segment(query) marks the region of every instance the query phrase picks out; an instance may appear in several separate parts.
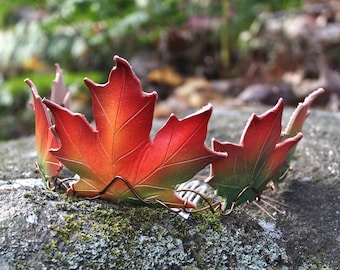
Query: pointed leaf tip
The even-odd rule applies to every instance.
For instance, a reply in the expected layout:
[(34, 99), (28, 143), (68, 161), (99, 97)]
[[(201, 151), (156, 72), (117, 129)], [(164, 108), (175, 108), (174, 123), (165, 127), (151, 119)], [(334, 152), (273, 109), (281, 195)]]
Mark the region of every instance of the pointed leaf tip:
[(32, 92), (34, 97), (37, 98), (39, 95), (35, 85), (34, 84), (29, 78), (26, 78), (24, 81), (30, 88)]
[(71, 100), (71, 96), (70, 92), (66, 87), (63, 78), (62, 70), (59, 65), (60, 64), (55, 64), (56, 73), (55, 78), (52, 83), (51, 93), (50, 100), (56, 103), (57, 104), (62, 105), (67, 108), (71, 107), (70, 106)]
[(293, 113), (288, 123), (284, 133), (283, 139), (286, 138), (294, 136), (298, 133), (302, 131), (303, 125), (305, 120), (309, 115), (309, 109), (312, 104), (316, 98), (323, 94), (326, 91), (322, 88), (320, 88), (308, 95), (303, 102), (299, 103), (297, 107)]

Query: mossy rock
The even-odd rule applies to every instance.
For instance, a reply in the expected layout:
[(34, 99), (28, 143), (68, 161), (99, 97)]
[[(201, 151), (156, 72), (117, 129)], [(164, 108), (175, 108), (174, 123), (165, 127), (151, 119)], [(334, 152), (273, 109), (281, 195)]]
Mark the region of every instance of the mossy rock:
[[(312, 114), (305, 124), (303, 141), (299, 144), (293, 164), (294, 169), (289, 175), (279, 192), (273, 196), (286, 206), (278, 206), (285, 214), (267, 208), (272, 214), (276, 214), (276, 221), (272, 220), (260, 210), (253, 206), (241, 207), (230, 216), (224, 216), (208, 211), (191, 215), (187, 220), (162, 208), (157, 209), (144, 206), (139, 207), (96, 200), (88, 200), (58, 192), (47, 191), (34, 170), (34, 164), (36, 157), (33, 137), (0, 143), (0, 269), (177, 269), (231, 269), (235, 268), (258, 269), (307, 269), (334, 268), (340, 264), (339, 257), (338, 214), (339, 204), (340, 114), (312, 110)], [(215, 110), (209, 126), (209, 140), (213, 137), (237, 143), (251, 111), (235, 111)], [(159, 128), (164, 121), (155, 121), (155, 128)], [(257, 108), (256, 111), (263, 112), (266, 108)], [(292, 111), (288, 110), (285, 121)]]

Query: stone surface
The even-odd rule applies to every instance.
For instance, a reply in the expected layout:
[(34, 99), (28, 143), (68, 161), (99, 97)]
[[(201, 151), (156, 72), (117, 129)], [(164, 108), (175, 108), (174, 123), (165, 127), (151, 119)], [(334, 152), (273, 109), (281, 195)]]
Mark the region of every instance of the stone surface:
[[(267, 207), (268, 211), (276, 217), (275, 222), (262, 211), (252, 205), (239, 209), (230, 216), (224, 217), (207, 211), (192, 215), (186, 220), (164, 209), (155, 209), (118, 204), (97, 200), (87, 200), (66, 195), (61, 192), (48, 192), (34, 171), (36, 156), (33, 137), (0, 143), (0, 269), (178, 269), (220, 269), (236, 268), (259, 269), (318, 269), (322, 267), (332, 269), (340, 264), (339, 253), (340, 239), (339, 235), (340, 157), (340, 114), (314, 110), (304, 126), (304, 139), (300, 142), (292, 165), (294, 169), (288, 176), (280, 191), (272, 196), (285, 206), (277, 205), (286, 214), (281, 214)], [(212, 137), (233, 142), (238, 142), (243, 129), (253, 109), (238, 111), (217, 108), (214, 112), (209, 127), (208, 145)], [(286, 124), (292, 110), (288, 109), (283, 117)], [(163, 122), (157, 119), (154, 126), (154, 130), (160, 127)], [(255, 108), (256, 112), (262, 113), (266, 108)]]

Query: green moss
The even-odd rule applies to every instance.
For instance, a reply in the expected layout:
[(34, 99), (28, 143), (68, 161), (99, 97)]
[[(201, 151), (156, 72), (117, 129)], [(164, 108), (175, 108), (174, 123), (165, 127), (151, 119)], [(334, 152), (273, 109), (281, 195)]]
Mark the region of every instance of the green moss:
[(34, 196), (32, 191), (28, 191), (24, 193), (23, 192), (23, 197), (26, 198), (32, 198)]
[(17, 261), (15, 266), (14, 269), (15, 270), (31, 270), (32, 268), (32, 270), (35, 268), (25, 262), (21, 261)]
[[(54, 204), (58, 210), (62, 210), (65, 215), (62, 223), (55, 224), (50, 228), (56, 235), (53, 241), (45, 249), (47, 261), (53, 261), (56, 267), (71, 269), (82, 267), (88, 269), (160, 269), (164, 268), (181, 269), (203, 269), (211, 267), (230, 267), (230, 261), (234, 261), (242, 265), (247, 265), (254, 260), (258, 260), (259, 266), (265, 267), (268, 260), (273, 266), (279, 258), (277, 254), (271, 255), (273, 250), (279, 250), (278, 246), (273, 242), (259, 237), (254, 240), (239, 220), (228, 219), (210, 211), (193, 214), (186, 220), (181, 217), (162, 208), (157, 209), (140, 206), (136, 207), (123, 204), (118, 204), (97, 200), (81, 200), (77, 198), (67, 198), (60, 194), (60, 200), (66, 199)], [(237, 231), (233, 231), (233, 223), (238, 222), (237, 227), (242, 227)], [(250, 252), (248, 247), (256, 245), (259, 248)], [(67, 245), (67, 252), (61, 251)], [(277, 251), (281, 253), (284, 257), (284, 251)], [(245, 222), (244, 217), (239, 217)]]
[(133, 234), (134, 230), (130, 220), (121, 213), (117, 214), (113, 209), (97, 209), (94, 213), (89, 215), (88, 218), (89, 221), (93, 220), (93, 225), (98, 229), (102, 230), (105, 234), (105, 235), (109, 235), (112, 239), (117, 240), (121, 234)]
[(221, 217), (220, 213), (216, 212), (217, 213), (213, 213), (210, 211), (204, 211), (194, 214), (194, 218), (198, 219), (198, 223), (200, 224), (201, 228), (199, 228), (203, 231), (205, 231), (208, 229), (212, 229), (216, 231), (221, 231), (223, 227), (222, 223), (221, 222)]
[(50, 246), (52, 250), (56, 250), (57, 248), (57, 244), (56, 240), (52, 239), (50, 243)]
[(78, 233), (82, 228), (83, 224), (83, 220), (81, 220), (77, 214), (72, 214), (64, 216), (65, 220), (65, 225), (61, 227), (61, 226), (50, 225), (52, 226), (50, 228), (56, 232), (58, 236), (63, 242), (68, 243), (73, 234)]
[(325, 262), (322, 262), (322, 260), (316, 257), (313, 257), (312, 259), (312, 263), (315, 265), (316, 269), (321, 270), (326, 270), (331, 269), (330, 264)]

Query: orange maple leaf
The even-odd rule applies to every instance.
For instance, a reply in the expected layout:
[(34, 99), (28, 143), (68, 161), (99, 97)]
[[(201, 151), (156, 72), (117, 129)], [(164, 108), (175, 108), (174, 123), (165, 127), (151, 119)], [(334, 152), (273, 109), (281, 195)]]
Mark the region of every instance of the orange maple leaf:
[[(55, 178), (59, 176), (62, 166), (61, 162), (56, 157), (49, 152), (50, 148), (58, 147), (58, 143), (51, 129), (52, 123), (52, 116), (42, 101), (35, 86), (31, 80), (27, 79), (25, 81), (31, 89), (33, 96), (33, 103), (30, 104), (35, 113), (35, 134), (36, 146), (38, 157), (38, 162), (37, 166), (49, 186), (53, 187)], [(62, 71), (57, 63), (56, 66), (56, 75), (55, 79), (52, 83), (51, 96), (51, 101), (66, 107), (70, 107), (70, 92), (65, 87), (62, 75)]]
[(90, 125), (83, 115), (74, 113), (48, 100), (43, 101), (51, 111), (54, 117), (56, 133), (60, 142), (60, 147), (51, 151), (65, 166), (80, 176), (80, 180), (71, 186), (68, 192), (87, 197), (94, 197), (99, 196), (103, 199), (116, 201), (137, 202), (139, 198), (146, 202), (159, 202), (170, 207), (194, 207), (194, 205), (187, 203), (177, 196), (174, 190), (176, 185), (189, 179), (213, 161), (223, 156), (207, 148), (204, 143), (207, 132), (207, 125), (213, 108), (209, 105), (200, 111), (181, 120), (172, 115), (167, 122), (158, 132), (152, 141), (149, 136), (152, 124), (156, 93), (148, 93), (142, 92), (140, 83), (126, 60), (115, 56), (116, 67), (112, 69), (107, 84), (97, 84), (86, 78), (85, 83), (91, 91), (93, 116), (96, 124), (95, 128)]

